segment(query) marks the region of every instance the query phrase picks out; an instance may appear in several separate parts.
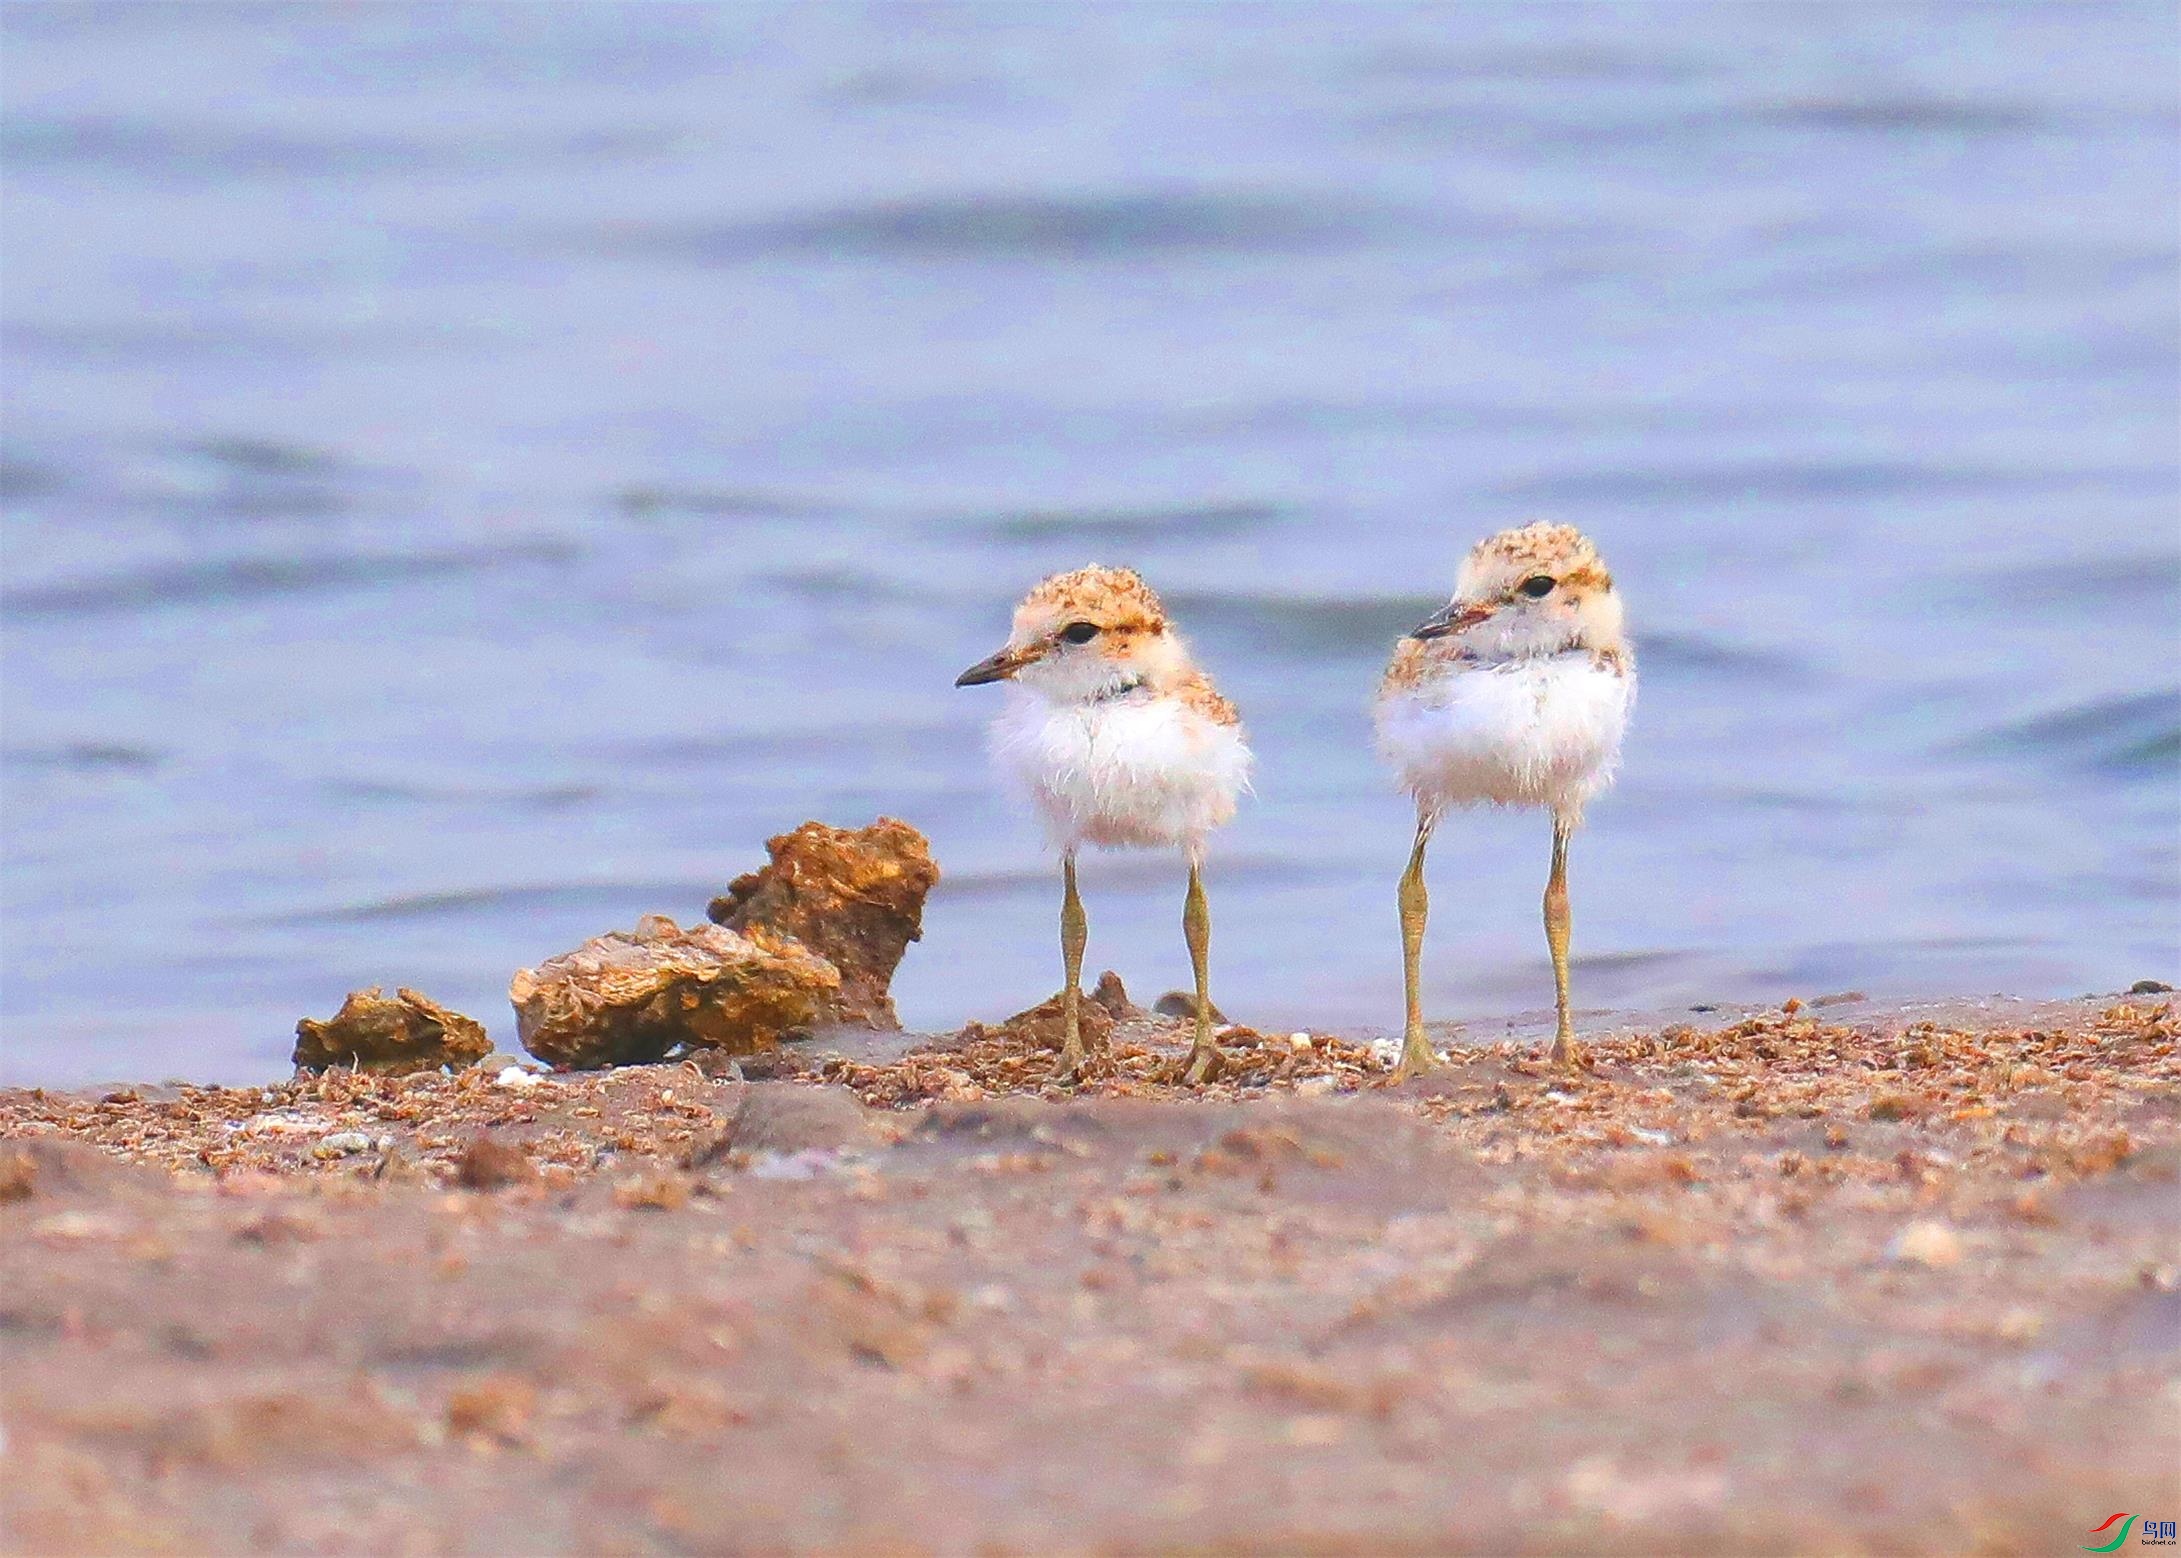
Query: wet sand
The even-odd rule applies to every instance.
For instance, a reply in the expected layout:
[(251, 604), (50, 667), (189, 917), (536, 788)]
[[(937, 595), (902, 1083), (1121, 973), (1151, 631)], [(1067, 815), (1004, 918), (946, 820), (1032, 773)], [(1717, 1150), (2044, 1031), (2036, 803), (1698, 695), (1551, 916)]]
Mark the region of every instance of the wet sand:
[(1047, 1086), (1048, 1056), (1017, 1031), (788, 1050), (730, 1073), (669, 1064), (503, 1085), (489, 1072), (398, 1081), (334, 1073), (263, 1088), (0, 1094), (0, 1301), (6, 1546), (18, 1552), (207, 1551), (2068, 1551), (2111, 1512), (2181, 1509), (2181, 1026), (2170, 994), (2053, 1003), (1828, 1004), (1814, 1009), (1591, 1024), (1589, 1071), (1570, 1078), (1542, 1064), (1534, 1029), (1471, 1030), (1444, 1072), (1393, 1087), (1367, 1043), (1237, 1032), (1229, 1077), (1187, 1093), (1162, 1080), (1186, 1038), (1177, 1024), (1129, 1018), (1081, 1089)]

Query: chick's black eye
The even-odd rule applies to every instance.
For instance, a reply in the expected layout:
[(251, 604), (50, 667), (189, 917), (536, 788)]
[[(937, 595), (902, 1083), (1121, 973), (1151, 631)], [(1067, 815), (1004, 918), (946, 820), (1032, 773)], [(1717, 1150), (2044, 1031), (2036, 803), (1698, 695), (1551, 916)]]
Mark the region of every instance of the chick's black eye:
[(1551, 593), (1555, 587), (1555, 582), (1550, 576), (1538, 575), (1528, 579), (1520, 587), (1520, 592), (1529, 598), (1540, 599)]
[(1097, 625), (1086, 622), (1075, 622), (1064, 628), (1059, 635), (1064, 642), (1078, 645), (1088, 643), (1101, 631)]

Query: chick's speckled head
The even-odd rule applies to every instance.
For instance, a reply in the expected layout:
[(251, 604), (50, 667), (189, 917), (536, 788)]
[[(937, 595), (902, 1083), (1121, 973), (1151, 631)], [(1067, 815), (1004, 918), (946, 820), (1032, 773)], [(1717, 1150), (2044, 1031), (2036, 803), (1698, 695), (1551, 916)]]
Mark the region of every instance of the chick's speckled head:
[(1624, 613), (1614, 582), (1591, 541), (1573, 526), (1541, 522), (1497, 533), (1475, 545), (1462, 563), (1452, 601), (1411, 632), (1413, 638), (1428, 639), (1459, 635), (1463, 644), (1489, 656), (1551, 653), (1566, 649), (1617, 651), (1623, 643)]
[(1007, 645), (957, 678), (958, 687), (1011, 679), (1061, 701), (1102, 696), (1126, 686), (1159, 683), (1187, 666), (1187, 655), (1154, 590), (1132, 569), (1093, 566), (1050, 576), (1034, 587), (1016, 608)]

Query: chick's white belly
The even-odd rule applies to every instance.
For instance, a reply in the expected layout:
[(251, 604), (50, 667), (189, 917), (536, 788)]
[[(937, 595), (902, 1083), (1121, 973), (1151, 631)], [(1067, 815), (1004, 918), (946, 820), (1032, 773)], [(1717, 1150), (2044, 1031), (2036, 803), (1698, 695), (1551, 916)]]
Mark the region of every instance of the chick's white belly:
[(1455, 668), (1383, 698), (1375, 714), (1380, 748), (1419, 800), (1431, 805), (1535, 805), (1573, 812), (1612, 779), (1633, 693), (1633, 676), (1600, 667), (1584, 654)]
[(1152, 846), (1194, 845), (1233, 816), (1238, 796), (1247, 785), (1251, 756), (1237, 729), (1215, 723), (1171, 700), (1114, 700), (1086, 705), (1054, 705), (1033, 694), (1018, 694), (993, 728), (993, 749), (998, 762), (1035, 803), (1059, 843)]

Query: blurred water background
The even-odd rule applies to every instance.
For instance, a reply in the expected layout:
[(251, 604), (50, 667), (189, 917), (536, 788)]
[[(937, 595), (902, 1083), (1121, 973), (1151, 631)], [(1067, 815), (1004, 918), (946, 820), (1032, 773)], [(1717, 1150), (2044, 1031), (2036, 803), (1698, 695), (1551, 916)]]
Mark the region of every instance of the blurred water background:
[[(1002, 1016), (1054, 988), (1057, 885), (1035, 830), (993, 787), (979, 748), (994, 696), (950, 687), (1042, 572), (1095, 560), (1143, 566), (1243, 709), (1261, 755), (1260, 791), (1214, 856), (1215, 991), (1239, 1019), (1362, 1027), (1399, 1019), (1393, 891), (1410, 817), (1369, 751), (1365, 704), (1391, 639), (1439, 599), (1475, 536), (1538, 515), (1588, 526), (1624, 583), (1644, 686), (1624, 777), (1574, 851), (1579, 1003), (1649, 1007), (1831, 991), (2076, 993), (2174, 973), (2181, 932), (2181, 518), (2177, 518), (2177, 18), (2171, 5), (1860, 5), (1615, 6), (6, 6), (4, 47), (4, 1076), (260, 1078), (283, 1069), (295, 1021), (363, 983), (412, 984), (512, 1035), (508, 973), (652, 910), (690, 920), (775, 830), (894, 813), (928, 830), (947, 875), (897, 989), (912, 1027)], [(1542, 819), (1484, 815), (1441, 831), (1428, 981), (1437, 1014), (1478, 1018), (1550, 1004), (1537, 905), (1548, 851)], [(1092, 953), (1146, 995), (1186, 981), (1174, 862), (1111, 856), (1088, 869)]]

